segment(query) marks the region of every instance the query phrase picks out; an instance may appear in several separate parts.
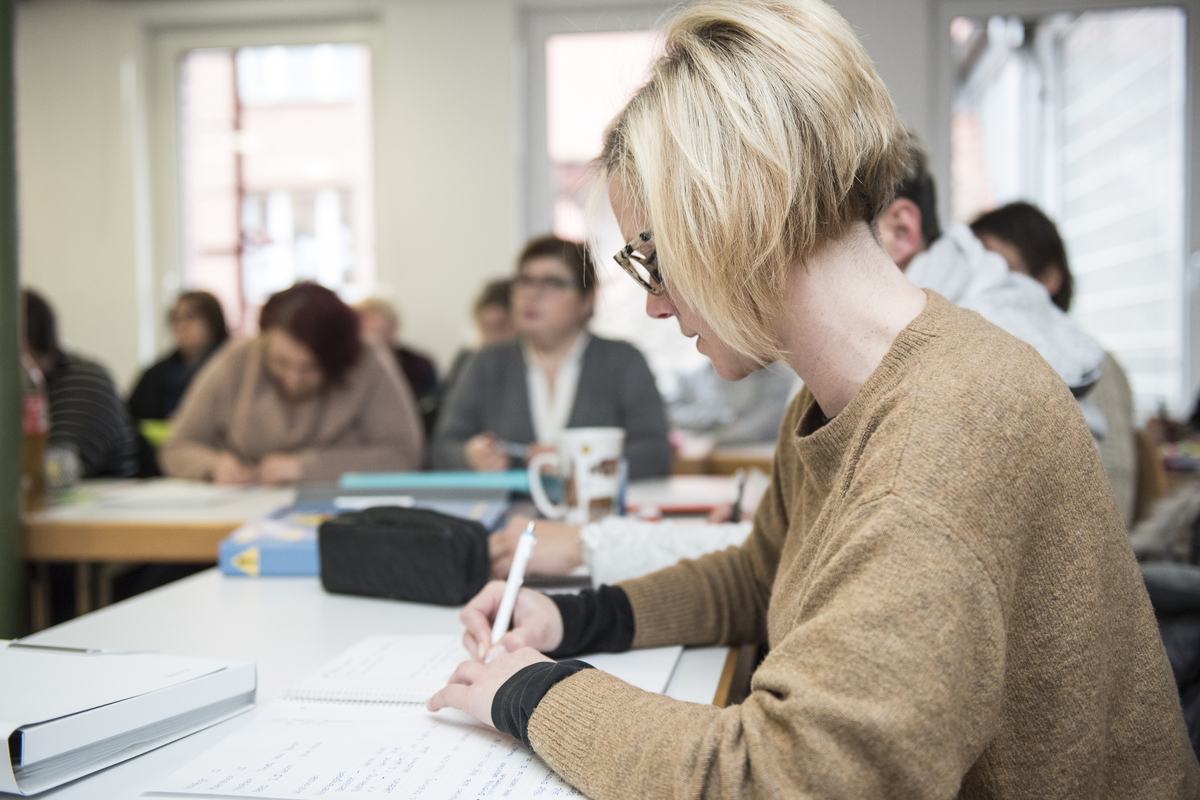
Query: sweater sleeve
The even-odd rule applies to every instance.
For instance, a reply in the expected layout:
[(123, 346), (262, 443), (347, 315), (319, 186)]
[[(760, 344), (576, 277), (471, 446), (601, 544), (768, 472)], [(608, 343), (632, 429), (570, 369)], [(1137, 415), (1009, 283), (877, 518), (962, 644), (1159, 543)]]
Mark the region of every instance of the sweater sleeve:
[[(636, 689), (595, 669), (581, 672), (558, 683), (546, 694), (530, 718), (528, 733), (534, 749), (560, 774), (595, 800), (628, 797), (950, 797), (992, 736), (1003, 684), (1005, 630), (1000, 598), (992, 581), (967, 545), (943, 524), (892, 495), (858, 508), (846, 523), (854, 526), (854, 535), (805, 592), (808, 599), (753, 677), (750, 695), (742, 705), (723, 708), (686, 703)], [(639, 636), (645, 608), (634, 601)]]
[(484, 404), (488, 396), (487, 378), (489, 355), (488, 351), (481, 351), (468, 359), (444, 401), (434, 433), (432, 448), (432, 465), (435, 470), (470, 470), (464, 452), (467, 441), (472, 437), (484, 431)]
[(613, 379), (619, 395), (623, 425), (626, 431), (625, 456), (628, 466), (628, 475), (631, 480), (665, 476), (671, 469), (672, 449), (669, 441), (665, 407), (654, 378), (644, 357), (633, 346), (628, 346), (628, 356), (623, 363), (620, 376)]
[(235, 346), (227, 346), (203, 367), (185, 393), (172, 424), (171, 435), (159, 450), (158, 460), (164, 474), (172, 477), (199, 480), (211, 480), (215, 461), (224, 448), (228, 424), (234, 410), (235, 382), (238, 378), (242, 348)]
[(372, 384), (362, 401), (357, 415), (358, 443), (307, 448), (299, 453), (303, 471), (302, 480), (315, 481), (336, 481), (343, 473), (357, 471), (408, 471), (421, 469), (424, 457), (424, 435), (412, 390), (389, 354), (375, 348), (364, 348), (363, 358), (370, 359), (366, 371)]

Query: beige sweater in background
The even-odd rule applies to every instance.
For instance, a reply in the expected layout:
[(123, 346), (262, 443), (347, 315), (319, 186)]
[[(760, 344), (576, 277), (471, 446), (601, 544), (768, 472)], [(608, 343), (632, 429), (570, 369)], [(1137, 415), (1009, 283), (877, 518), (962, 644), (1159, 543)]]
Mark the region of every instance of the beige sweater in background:
[(188, 390), (172, 425), (172, 435), (159, 452), (160, 466), (168, 476), (195, 479), (211, 479), (214, 462), (221, 451), (229, 451), (252, 466), (271, 454), (295, 454), (301, 458), (304, 480), (334, 480), (347, 471), (419, 470), (423, 462), (423, 434), (412, 393), (390, 354), (374, 346), (364, 346), (357, 363), (346, 372), (341, 382), (327, 387), (316, 396), (296, 404), (286, 403), (267, 372), (262, 337), (232, 342), (207, 363)]
[(851, 404), (822, 428), (811, 393), (801, 392), (784, 422), (771, 484), (746, 543), (623, 584), (635, 614), (635, 646), (768, 642), (771, 651), (752, 679), (752, 693), (742, 705), (721, 709), (643, 692), (599, 670), (584, 670), (553, 687), (533, 713), (528, 732), (535, 750), (557, 771), (592, 798), (1123, 798), (1193, 798), (1200, 795), (1200, 769), (1186, 737), (1176, 690), (1144, 587), (1087, 427), (1067, 387), (1030, 347), (931, 292), (926, 309), (904, 331)]

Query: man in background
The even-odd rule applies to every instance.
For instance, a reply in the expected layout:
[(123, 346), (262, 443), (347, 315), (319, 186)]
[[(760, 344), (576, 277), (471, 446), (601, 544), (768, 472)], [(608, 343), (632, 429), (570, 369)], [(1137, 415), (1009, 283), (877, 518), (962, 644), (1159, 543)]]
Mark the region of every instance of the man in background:
[(966, 225), (954, 224), (942, 228), (937, 217), (935, 188), (927, 157), (914, 137), (910, 137), (908, 163), (903, 182), (897, 187), (895, 200), (878, 218), (878, 229), (884, 247), (897, 265), (916, 286), (931, 289), (958, 306), (980, 313), (984, 318), (1032, 346), (1071, 388), (1097, 441), (1103, 439), (1106, 428), (1102, 413), (1084, 397), (1100, 377), (1104, 356), (1103, 348), (1055, 306), (1045, 288), (1031, 277), (1011, 271), (1002, 257), (986, 249)]

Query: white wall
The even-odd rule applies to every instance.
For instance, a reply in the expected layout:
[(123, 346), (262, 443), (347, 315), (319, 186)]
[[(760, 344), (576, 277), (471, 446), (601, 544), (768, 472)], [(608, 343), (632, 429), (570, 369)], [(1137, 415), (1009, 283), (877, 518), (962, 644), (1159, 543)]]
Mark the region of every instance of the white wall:
[[(520, 77), (517, 71), (521, 16), (528, 8), (581, 8), (618, 3), (601, 0), (163, 0), (148, 3), (106, 0), (34, 0), (18, 5), (17, 34), (19, 188), (23, 282), (44, 291), (59, 312), (65, 342), (109, 365), (124, 389), (153, 350), (167, 346), (161, 320), (179, 269), (173, 204), (151, 189), (162, 186), (171, 161), (147, 156), (144, 149), (157, 133), (152, 121), (163, 115), (153, 53), (165, 38), (203, 37), (206, 31), (349, 22), (372, 29), (375, 49), (377, 212), (379, 280), (406, 317), (406, 338), (447, 364), (469, 328), (468, 309), (473, 294), (484, 278), (507, 272), (521, 239)], [(834, 3), (859, 32), (907, 123), (927, 136), (932, 103), (929, 52), (931, 0), (840, 0)], [(158, 338), (139, 344), (139, 321)]]

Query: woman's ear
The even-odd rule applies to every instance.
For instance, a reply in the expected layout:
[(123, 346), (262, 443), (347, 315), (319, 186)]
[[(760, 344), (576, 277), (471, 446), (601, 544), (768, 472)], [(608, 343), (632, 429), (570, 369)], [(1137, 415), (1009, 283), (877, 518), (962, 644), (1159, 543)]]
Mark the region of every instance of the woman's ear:
[(888, 254), (903, 272), (915, 256), (926, 248), (926, 244), (921, 234), (922, 226), (921, 211), (913, 201), (907, 198), (897, 198), (879, 217), (877, 222), (881, 243)]
[(1051, 297), (1055, 296), (1063, 286), (1064, 280), (1063, 268), (1058, 263), (1052, 263), (1045, 269), (1037, 280), (1044, 286)]

